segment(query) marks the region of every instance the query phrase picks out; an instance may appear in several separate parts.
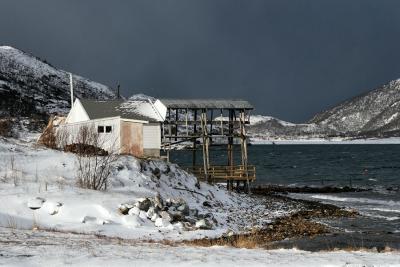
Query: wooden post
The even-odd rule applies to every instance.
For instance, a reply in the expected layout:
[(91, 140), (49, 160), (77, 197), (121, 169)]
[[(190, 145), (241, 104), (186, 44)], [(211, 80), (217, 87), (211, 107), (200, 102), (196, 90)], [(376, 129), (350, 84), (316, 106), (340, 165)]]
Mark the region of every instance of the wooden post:
[(207, 131), (207, 114), (205, 109), (203, 109), (201, 115), (201, 119), (202, 137), (203, 157), (203, 165), (206, 181), (209, 182), (209, 171), (208, 173), (209, 165), (209, 148), (208, 150), (209, 143), (209, 139)]
[(189, 136), (188, 120), (188, 109), (186, 109), (185, 121), (186, 131), (186, 136)]
[(170, 145), (172, 141), (171, 137), (172, 139), (172, 127), (171, 123), (172, 125), (171, 114), (171, 109), (168, 109), (168, 129), (169, 141), (169, 145)]
[(213, 109), (211, 109), (211, 113), (210, 126), (210, 133), (209, 142), (212, 144), (213, 127)]
[[(228, 130), (228, 163), (229, 169), (228, 171), (229, 175), (232, 175), (232, 169), (234, 164), (233, 155), (233, 123), (234, 125), (233, 119), (234, 115), (233, 114), (233, 110), (229, 110)], [(227, 183), (228, 190), (232, 190), (233, 188), (233, 182), (232, 180), (228, 180)]]
[(250, 193), (249, 179), (248, 168), (248, 161), (247, 148), (247, 144), (245, 128), (245, 110), (241, 110), (240, 115), (240, 128), (241, 146), (242, 164), (244, 168), (244, 170), (246, 177), (246, 185), (248, 193)]
[(178, 127), (179, 115), (178, 113), (179, 109), (176, 109), (175, 120), (175, 141), (179, 140), (178, 139), (177, 137), (178, 135)]
[(223, 121), (223, 111), (221, 108), (220, 113), (221, 111), (220, 117), (221, 123), (220, 121), (221, 132), (221, 136), (225, 135), (224, 134), (224, 130), (223, 126), (224, 128)]
[[(197, 151), (196, 146), (196, 142), (197, 138), (195, 137), (193, 137), (193, 147), (192, 164), (194, 168), (196, 164), (196, 153)], [(197, 132), (197, 111), (195, 108), (194, 113), (194, 126), (193, 133), (194, 131), (194, 136), (196, 136)]]

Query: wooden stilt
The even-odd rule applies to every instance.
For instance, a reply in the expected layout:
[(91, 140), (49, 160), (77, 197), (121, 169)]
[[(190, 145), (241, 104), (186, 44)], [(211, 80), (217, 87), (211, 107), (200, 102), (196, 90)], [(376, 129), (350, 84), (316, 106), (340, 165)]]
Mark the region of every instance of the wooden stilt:
[[(228, 163), (227, 165), (231, 167), (234, 165), (233, 154), (233, 114), (233, 110), (229, 110), (228, 130), (228, 149), (227, 147), (228, 153)], [(229, 190), (232, 190), (233, 185), (233, 181), (229, 180), (228, 182), (229, 186)], [(229, 174), (232, 175), (232, 173)], [(231, 172), (230, 170), (229, 172)]]
[[(196, 149), (197, 144), (196, 143), (197, 139), (194, 137), (193, 140), (193, 147), (192, 162), (193, 167), (197, 166), (196, 165), (196, 159), (197, 147)], [(197, 134), (197, 110), (194, 110), (194, 131), (194, 135), (195, 137)]]
[(201, 121), (202, 135), (203, 159), (203, 163), (206, 181), (209, 182), (210, 182), (209, 177), (210, 179), (208, 171), (209, 169), (209, 139), (207, 129), (207, 115), (206, 110), (203, 109), (201, 115)]
[(249, 179), (248, 168), (248, 161), (247, 148), (247, 144), (245, 128), (245, 112), (243, 109), (240, 113), (240, 130), (241, 144), (242, 164), (244, 168), (246, 176), (246, 180), (247, 192), (250, 193)]
[(175, 112), (175, 141), (179, 140), (178, 139), (178, 132), (179, 128), (178, 130), (179, 113), (179, 109), (176, 109)]

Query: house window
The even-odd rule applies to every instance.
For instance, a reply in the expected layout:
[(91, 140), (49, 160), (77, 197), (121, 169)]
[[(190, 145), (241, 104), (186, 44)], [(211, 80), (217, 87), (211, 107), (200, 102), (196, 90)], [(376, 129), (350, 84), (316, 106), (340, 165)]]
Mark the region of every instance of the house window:
[(98, 126), (97, 131), (99, 133), (104, 133), (104, 126)]
[(107, 133), (111, 133), (112, 131), (112, 126), (106, 126), (105, 129), (106, 134)]

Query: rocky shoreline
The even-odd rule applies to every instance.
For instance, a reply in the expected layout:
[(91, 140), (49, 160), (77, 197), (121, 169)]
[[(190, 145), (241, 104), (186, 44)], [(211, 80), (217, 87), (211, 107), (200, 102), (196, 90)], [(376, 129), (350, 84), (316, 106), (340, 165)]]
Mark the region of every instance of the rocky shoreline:
[(277, 185), (261, 185), (252, 188), (252, 193), (259, 195), (265, 195), (281, 193), (285, 194), (290, 193), (341, 193), (356, 192), (371, 191), (371, 189), (361, 188), (347, 187), (349, 186), (339, 187), (328, 186), (320, 187), (308, 187), (310, 186), (297, 187)]
[(359, 216), (358, 212), (354, 210), (349, 210), (329, 204), (325, 204), (315, 201), (293, 199), (289, 197), (278, 194), (281, 191), (276, 192), (272, 190), (264, 191), (252, 191), (256, 196), (264, 200), (266, 196), (269, 203), (275, 201), (284, 202), (291, 206), (295, 206), (299, 207), (297, 211), (289, 215), (278, 218), (264, 227), (260, 228), (255, 228), (248, 232), (235, 234), (237, 233), (228, 232), (224, 235), (218, 238), (206, 238), (182, 242), (187, 245), (204, 246), (212, 246), (216, 245), (225, 246), (230, 246), (240, 248), (272, 248), (274, 243), (283, 240), (305, 238), (314, 238), (314, 237), (332, 233), (337, 231), (326, 225), (317, 221), (321, 219), (353, 217)]

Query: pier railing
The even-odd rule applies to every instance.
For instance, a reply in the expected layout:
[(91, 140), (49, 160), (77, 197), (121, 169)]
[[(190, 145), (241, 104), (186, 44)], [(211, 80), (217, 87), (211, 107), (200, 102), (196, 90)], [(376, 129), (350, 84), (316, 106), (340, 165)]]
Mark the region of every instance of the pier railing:
[(247, 181), (252, 182), (256, 180), (256, 170), (255, 166), (251, 165), (246, 166), (240, 165), (236, 165), (232, 166), (212, 166), (205, 172), (203, 166), (186, 167), (185, 169), (195, 175), (199, 180), (219, 182), (226, 181)]

